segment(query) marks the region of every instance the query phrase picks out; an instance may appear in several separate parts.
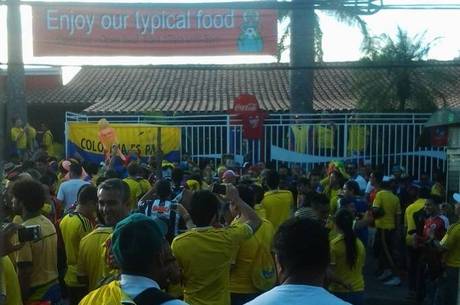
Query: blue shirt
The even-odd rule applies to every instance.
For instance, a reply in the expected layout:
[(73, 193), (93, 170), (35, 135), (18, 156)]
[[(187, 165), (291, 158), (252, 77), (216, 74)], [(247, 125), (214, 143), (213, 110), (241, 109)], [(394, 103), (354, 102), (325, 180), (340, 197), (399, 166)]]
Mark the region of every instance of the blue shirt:
[(247, 305), (277, 305), (281, 304), (298, 305), (352, 305), (338, 298), (321, 287), (296, 284), (287, 284), (278, 286), (268, 291), (246, 304)]
[(77, 201), (77, 196), (78, 192), (83, 185), (86, 185), (90, 183), (81, 179), (70, 179), (70, 180), (63, 182), (60, 186), (58, 191), (57, 198), (59, 200), (63, 203), (63, 207), (65, 211), (66, 210), (73, 204)]

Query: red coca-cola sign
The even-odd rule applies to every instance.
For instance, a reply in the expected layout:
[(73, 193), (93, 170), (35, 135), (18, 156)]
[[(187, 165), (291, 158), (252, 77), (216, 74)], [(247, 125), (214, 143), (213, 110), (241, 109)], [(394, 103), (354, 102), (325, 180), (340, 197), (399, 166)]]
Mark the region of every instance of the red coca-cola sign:
[(229, 111), (231, 114), (235, 114), (242, 120), (243, 126), (243, 138), (248, 139), (261, 139), (263, 136), (263, 125), (266, 115), (264, 111), (260, 109), (258, 103), (257, 98), (253, 95), (243, 94), (235, 98), (233, 109)]

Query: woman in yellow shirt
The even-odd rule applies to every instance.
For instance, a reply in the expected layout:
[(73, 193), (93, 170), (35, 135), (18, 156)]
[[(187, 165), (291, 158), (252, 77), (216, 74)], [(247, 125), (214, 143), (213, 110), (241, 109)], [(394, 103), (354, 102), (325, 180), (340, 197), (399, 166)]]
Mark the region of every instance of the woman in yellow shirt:
[[(353, 230), (353, 224), (354, 218), (351, 212), (341, 208), (335, 215), (334, 223), (338, 234), (330, 243), (332, 278), (338, 280), (329, 285), (329, 290), (341, 299), (354, 305), (360, 305), (364, 304), (363, 295), (364, 297), (364, 287), (363, 268), (365, 260), (365, 249), (363, 244), (356, 236)], [(340, 285), (337, 283), (346, 283), (346, 285)]]

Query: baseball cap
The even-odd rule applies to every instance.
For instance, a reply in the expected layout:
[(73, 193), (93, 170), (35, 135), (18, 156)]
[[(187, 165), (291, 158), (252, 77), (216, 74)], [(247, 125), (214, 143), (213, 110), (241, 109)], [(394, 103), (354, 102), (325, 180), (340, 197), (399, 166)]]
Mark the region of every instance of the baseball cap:
[(227, 172), (226, 170), (222, 176), (222, 178), (228, 178), (235, 177), (239, 177), (239, 175), (238, 175), (232, 170), (227, 170)]
[(455, 193), (453, 194), (453, 198), (455, 202), (455, 203), (460, 204), (460, 193)]
[(118, 265), (122, 268), (142, 264), (151, 265), (152, 255), (161, 249), (166, 241), (165, 236), (167, 232), (167, 224), (160, 219), (153, 219), (142, 214), (138, 213), (133, 213), (118, 223), (115, 227), (112, 238), (112, 252)]
[(382, 182), (389, 182), (394, 179), (393, 178), (392, 176), (385, 176), (382, 178)]

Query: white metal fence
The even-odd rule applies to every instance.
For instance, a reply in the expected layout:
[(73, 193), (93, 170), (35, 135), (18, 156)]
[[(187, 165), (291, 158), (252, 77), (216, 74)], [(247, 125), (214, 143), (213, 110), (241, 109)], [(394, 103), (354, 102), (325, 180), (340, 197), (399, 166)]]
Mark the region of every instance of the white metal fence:
[(187, 153), (196, 161), (204, 159), (219, 161), (224, 153), (232, 155), (239, 164), (247, 161), (253, 164), (260, 161), (273, 162), (277, 168), (282, 164), (289, 166), (298, 165), (309, 169), (321, 164), (326, 164), (331, 160), (344, 160), (364, 162), (374, 167), (380, 166), (386, 173), (390, 173), (392, 166), (397, 165), (404, 167), (409, 174), (417, 176), (424, 172), (431, 175), (436, 170), (444, 171), (446, 163), (445, 148), (425, 147), (417, 147), (416, 143), (423, 129), (423, 125), (432, 114), (366, 113), (333, 113), (311, 114), (270, 114), (265, 121), (263, 138), (259, 140), (243, 140), (243, 127), (241, 121), (229, 115), (154, 116), (134, 115), (90, 115), (67, 113), (66, 122), (80, 121), (95, 122), (102, 118), (114, 123), (147, 123), (181, 127), (181, 154)]

